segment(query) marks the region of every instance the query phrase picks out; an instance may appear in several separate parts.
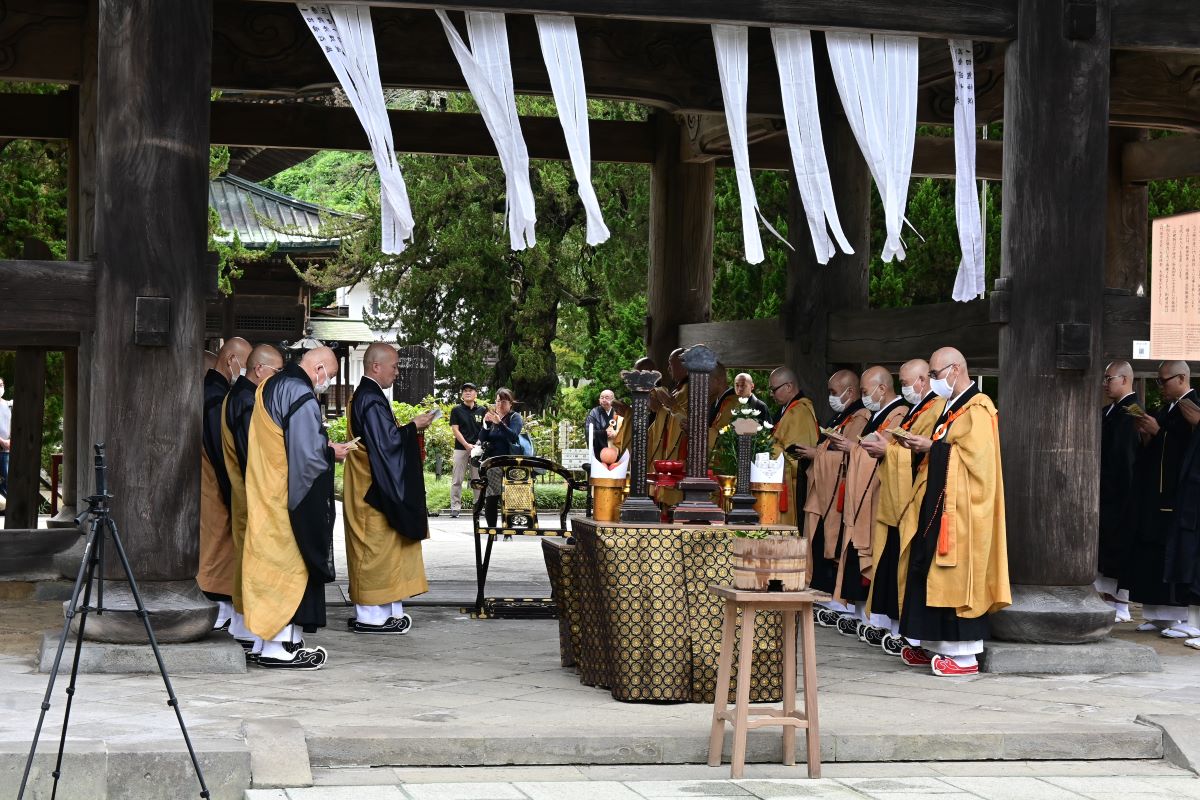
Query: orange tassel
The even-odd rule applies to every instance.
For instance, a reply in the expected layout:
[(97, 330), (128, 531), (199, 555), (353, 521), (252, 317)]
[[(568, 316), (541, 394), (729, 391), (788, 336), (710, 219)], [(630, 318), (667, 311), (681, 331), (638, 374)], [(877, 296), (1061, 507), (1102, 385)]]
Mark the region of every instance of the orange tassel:
[(844, 511), (845, 496), (846, 488), (845, 482), (844, 481), (839, 484), (837, 503), (837, 509), (839, 513)]
[(940, 521), (940, 526), (937, 549), (938, 555), (943, 556), (947, 555), (950, 551), (949, 518), (944, 513)]
[(788, 509), (789, 487), (789, 482), (785, 480), (783, 486), (780, 498), (779, 507), (780, 512), (787, 513)]

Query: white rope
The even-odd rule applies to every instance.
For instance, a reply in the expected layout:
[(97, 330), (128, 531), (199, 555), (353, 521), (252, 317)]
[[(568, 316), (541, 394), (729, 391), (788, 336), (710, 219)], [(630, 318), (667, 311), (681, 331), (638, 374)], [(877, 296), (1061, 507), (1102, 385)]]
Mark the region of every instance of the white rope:
[(956, 76), (954, 120), (956, 170), (955, 198), (956, 220), (962, 257), (958, 269), (952, 295), (954, 300), (964, 302), (983, 296), (985, 292), (985, 267), (980, 207), (976, 187), (975, 89), (973, 61), (973, 42), (969, 40), (949, 40), (949, 46)]
[(834, 238), (846, 255), (854, 252), (842, 229), (836, 207), (822, 136), (816, 89), (811, 36), (808, 30), (796, 28), (772, 28), (771, 33), (779, 75), (785, 120), (794, 173), (817, 260), (825, 265), (836, 252)]
[(529, 156), (520, 126), (515, 101), (510, 57), (504, 15), (500, 13), (466, 11), (465, 15), (470, 47), (465, 44), (444, 10), (436, 9), (437, 14), (445, 30), (449, 43), (496, 147), (506, 179), (506, 217), (512, 250), (521, 250), (535, 245), (535, 207), (530, 178)]
[(729, 135), (739, 193), (746, 260), (753, 265), (765, 260), (757, 221), (762, 220), (769, 231), (786, 244), (790, 245), (763, 217), (758, 206), (749, 163), (747, 124), (748, 64), (748, 28), (743, 26), (713, 24), (712, 30), (725, 113), (727, 129)]
[(888, 263), (894, 258), (903, 260), (905, 255), (901, 234), (911, 172), (913, 148), (915, 143), (918, 54), (918, 39), (911, 37), (827, 32), (826, 38), (834, 79), (850, 125), (874, 178), (883, 203), (887, 235), (881, 258)]
[(564, 134), (574, 175), (579, 188), (579, 196), (586, 213), (586, 240), (589, 245), (596, 245), (608, 240), (610, 233), (604, 222), (600, 206), (592, 183), (590, 137), (588, 122), (587, 97), (577, 32), (573, 17), (556, 15), (536, 15), (535, 19), (544, 60), (546, 65), (559, 118)]
[(396, 156), (380, 78), (374, 36), (369, 7), (350, 5), (296, 5), (330, 64), (366, 133), (381, 182), (382, 251), (391, 255), (401, 253), (411, 239), (414, 224), (406, 186)]

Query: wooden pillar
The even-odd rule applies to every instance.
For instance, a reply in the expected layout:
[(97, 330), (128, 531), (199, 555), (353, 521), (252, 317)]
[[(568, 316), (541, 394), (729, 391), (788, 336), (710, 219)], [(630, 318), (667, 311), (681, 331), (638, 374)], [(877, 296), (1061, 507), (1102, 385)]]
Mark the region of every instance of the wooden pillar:
[(668, 356), (679, 344), (679, 325), (704, 322), (710, 320), (713, 277), (712, 259), (715, 167), (713, 163), (681, 163), (680, 158), (681, 131), (673, 116), (656, 111), (657, 141), (656, 159), (652, 167), (650, 202), (650, 262), (648, 274), (647, 349), (659, 369), (665, 373)]
[[(114, 496), (113, 513), (151, 613), (161, 613), (158, 634), (165, 641), (205, 636), (215, 613), (193, 582), (197, 570), (201, 417), (201, 357), (204, 317), (209, 103), (212, 26), (210, 1), (99, 0), (97, 79), (97, 189), (96, 198), (97, 306), (91, 412), (91, 437), (107, 444), (109, 489)], [(114, 558), (107, 566), (110, 577), (122, 574)]]
[[(68, 222), (68, 257), (73, 260), (91, 260), (95, 255), (96, 190), (97, 48), (98, 0), (87, 0), (81, 47), (79, 84), (71, 89), (76, 105), (69, 155)], [(64, 508), (58, 519), (65, 522), (68, 514), (78, 513), (77, 499), (91, 494), (93, 486), (90, 407), (91, 403), (91, 373), (93, 361), (93, 330), (80, 331), (80, 346), (66, 355), (64, 367), (64, 455), (63, 466)]]
[(37, 528), (40, 500), (39, 485), (46, 371), (46, 350), (34, 348), (17, 348), (15, 364), (13, 406), (7, 504), (4, 527), (11, 529), (24, 529)]
[(837, 209), (843, 229), (854, 251), (852, 256), (839, 252), (824, 266), (817, 262), (794, 175), (790, 174), (788, 237), (795, 251), (789, 253), (787, 293), (781, 315), (784, 330), (786, 363), (796, 372), (803, 391), (813, 402), (819, 419), (829, 414), (826, 385), (833, 366), (827, 363), (828, 319), (830, 311), (868, 308), (870, 241), (870, 204), (872, 185), (869, 170), (842, 110), (825, 51), (823, 35), (813, 35), (817, 74), (818, 104), (821, 110), (822, 134)]
[(1144, 184), (1124, 183), (1122, 167), (1124, 146), (1132, 142), (1148, 140), (1148, 132), (1144, 129), (1111, 127), (1109, 131), (1108, 149), (1106, 230), (1104, 287), (1136, 292), (1138, 288), (1148, 289), (1148, 272), (1147, 255), (1149, 250), (1148, 187)]
[(1002, 273), (1012, 294), (1008, 321), (1001, 329), (999, 407), (1006, 499), (1009, 562), (1015, 605), (993, 617), (992, 635), (1006, 640), (1057, 643), (1091, 641), (1105, 636), (1112, 623), (1112, 612), (1093, 592), (1097, 547), (1102, 303), (1105, 272), (1106, 162), (1108, 156), (1110, 0), (1090, 4), (1059, 0), (1020, 0), (1017, 37), (1006, 54)]

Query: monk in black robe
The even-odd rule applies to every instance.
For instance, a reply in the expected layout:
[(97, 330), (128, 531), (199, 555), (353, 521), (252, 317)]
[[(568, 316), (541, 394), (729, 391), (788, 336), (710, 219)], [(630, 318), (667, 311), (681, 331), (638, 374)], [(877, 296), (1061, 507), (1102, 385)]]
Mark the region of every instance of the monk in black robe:
[[(1167, 536), (1167, 560), (1164, 578), (1168, 583), (1177, 583), (1185, 589), (1188, 595), (1188, 626), (1200, 627), (1200, 431), (1194, 431), (1187, 451), (1184, 457), (1178, 489), (1176, 509)], [(1200, 637), (1192, 637), (1184, 641), (1185, 645), (1200, 650)]]
[(421, 413), (405, 426), (398, 426), (387, 394), (398, 374), (398, 353), (392, 345), (379, 342), (371, 344), (364, 356), (364, 375), (355, 391), (348, 412), (348, 434), (360, 440), (348, 456), (344, 476), (344, 515), (350, 596), (356, 607), (355, 616), (348, 621), (351, 632), (366, 634), (404, 635), (411, 629), (412, 619), (403, 609), (403, 600), (428, 591), (421, 542), (429, 536), (428, 517), (419, 436), (433, 421), (433, 412)]
[(1187, 624), (1189, 593), (1185, 586), (1165, 580), (1167, 535), (1179, 497), (1178, 490), (1184, 460), (1194, 428), (1185, 412), (1184, 403), (1197, 403), (1197, 393), (1190, 388), (1190, 370), (1184, 361), (1167, 361), (1160, 364), (1158, 380), (1162, 392), (1163, 404), (1156, 414), (1140, 416), (1134, 421), (1143, 444), (1137, 460), (1135, 480), (1136, 499), (1132, 504), (1133, 539), (1127, 563), (1120, 580), (1121, 587), (1128, 589), (1131, 600), (1142, 604), (1144, 623), (1138, 630), (1159, 629), (1164, 637), (1185, 639), (1200, 637), (1200, 627)]
[(337, 371), (337, 360), (331, 348), (321, 347), (307, 351), (298, 364), (290, 365), (258, 388), (258, 397), (251, 419), (246, 477), (247, 525), (242, 564), (242, 597), (246, 626), (264, 642), (259, 664), (266, 668), (319, 669), (328, 657), (323, 647), (305, 647), (301, 633), (312, 633), (326, 624), (324, 586), (335, 578), (332, 537), (335, 515), (333, 490), (334, 460), (344, 460), (348, 446), (328, 443), (316, 394), (327, 392)]
[(1119, 577), (1129, 555), (1130, 529), (1127, 523), (1127, 510), (1131, 499), (1135, 464), (1139, 448), (1139, 438), (1130, 409), (1141, 407), (1133, 388), (1134, 373), (1129, 362), (1119, 361), (1108, 364), (1103, 380), (1103, 390), (1110, 403), (1102, 410), (1099, 536), (1096, 588), (1106, 602), (1114, 607), (1118, 623), (1131, 621), (1128, 590), (1118, 588)]

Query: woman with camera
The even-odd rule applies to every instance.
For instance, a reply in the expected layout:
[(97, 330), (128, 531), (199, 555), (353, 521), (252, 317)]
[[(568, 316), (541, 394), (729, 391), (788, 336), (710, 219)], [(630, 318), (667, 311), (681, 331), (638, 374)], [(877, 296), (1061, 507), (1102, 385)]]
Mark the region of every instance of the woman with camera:
[[(523, 453), (519, 439), (524, 420), (513, 408), (515, 401), (512, 390), (500, 387), (497, 391), (495, 405), (487, 409), (479, 436), (479, 441), (484, 459), (502, 455), (519, 455)], [(496, 527), (502, 483), (502, 469), (492, 467), (486, 474), (487, 486), (485, 494), (485, 515), (488, 527)]]

